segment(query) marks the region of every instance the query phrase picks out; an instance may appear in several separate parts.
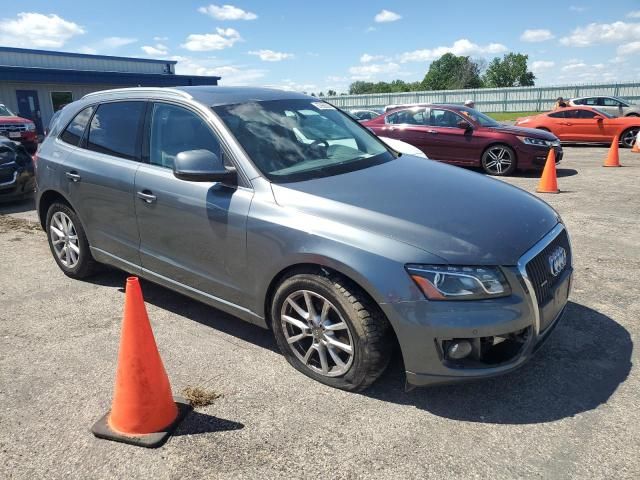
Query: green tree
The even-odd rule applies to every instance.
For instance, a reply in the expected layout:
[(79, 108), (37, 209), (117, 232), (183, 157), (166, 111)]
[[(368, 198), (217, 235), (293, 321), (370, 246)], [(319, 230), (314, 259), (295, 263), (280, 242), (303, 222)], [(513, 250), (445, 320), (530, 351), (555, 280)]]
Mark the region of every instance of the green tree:
[(480, 76), (480, 65), (475, 61), (466, 56), (457, 56), (451, 53), (447, 53), (438, 59), (432, 62), (427, 73), (424, 78), (421, 85), (422, 89), (427, 90), (443, 90), (454, 89), (477, 88), (482, 87), (482, 82)]
[(321, 92), (323, 91), (319, 92), (318, 97), (323, 97), (325, 96), (323, 92)]
[(336, 96), (337, 94), (337, 92), (333, 90), (330, 89), (329, 91), (328, 89), (327, 96)]
[(533, 86), (535, 83), (535, 75), (527, 69), (528, 55), (517, 53), (509, 53), (504, 55), (503, 59), (496, 57), (491, 61), (484, 75), (484, 82), (486, 87), (502, 87)]

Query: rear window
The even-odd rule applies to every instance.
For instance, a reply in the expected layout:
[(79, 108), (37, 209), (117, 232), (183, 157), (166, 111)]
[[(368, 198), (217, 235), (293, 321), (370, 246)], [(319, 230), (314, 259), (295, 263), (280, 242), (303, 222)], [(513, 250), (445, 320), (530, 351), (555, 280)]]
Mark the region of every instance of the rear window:
[(138, 140), (140, 123), (145, 106), (145, 102), (115, 102), (100, 105), (91, 121), (87, 144), (88, 150), (132, 160), (138, 158)]
[[(69, 144), (76, 146), (78, 146), (82, 138), (84, 132), (94, 109), (91, 105), (79, 112), (69, 124), (60, 137), (60, 139)], [(50, 127), (54, 127), (54, 123), (52, 120)]]

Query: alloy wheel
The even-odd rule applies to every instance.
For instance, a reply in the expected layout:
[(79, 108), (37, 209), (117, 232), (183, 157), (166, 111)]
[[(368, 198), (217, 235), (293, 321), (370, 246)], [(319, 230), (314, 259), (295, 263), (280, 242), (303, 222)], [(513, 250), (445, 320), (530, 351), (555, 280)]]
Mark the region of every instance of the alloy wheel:
[(624, 132), (624, 133), (621, 139), (622, 142), (625, 147), (629, 148), (633, 147), (634, 144), (636, 140), (636, 138), (640, 129), (636, 128), (632, 128)]
[(491, 173), (500, 175), (511, 167), (513, 160), (511, 152), (505, 148), (497, 146), (489, 149), (487, 153), (489, 160), (485, 163), (486, 169), (490, 171)]
[(78, 237), (76, 229), (70, 218), (64, 212), (58, 211), (52, 216), (49, 228), (52, 244), (56, 255), (61, 263), (66, 267), (71, 269), (77, 265), (80, 258), (80, 249)]
[(281, 311), (281, 324), (287, 343), (298, 359), (307, 367), (316, 373), (329, 377), (335, 377), (343, 375), (349, 370), (353, 362), (354, 354), (354, 343), (349, 327), (335, 306), (326, 298), (314, 292), (307, 290), (299, 290), (290, 294), (284, 302)]

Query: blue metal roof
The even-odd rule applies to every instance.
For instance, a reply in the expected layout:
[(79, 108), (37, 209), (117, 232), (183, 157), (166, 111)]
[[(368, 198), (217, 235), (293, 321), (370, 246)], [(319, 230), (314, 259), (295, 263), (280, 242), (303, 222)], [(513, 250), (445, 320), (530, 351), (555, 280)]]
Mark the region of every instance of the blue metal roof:
[(175, 65), (178, 61), (170, 60), (150, 59), (146, 58), (126, 57), (102, 55), (87, 54), (79, 53), (32, 49), (27, 49), (11, 47), (0, 47), (0, 52), (10, 52), (28, 54), (39, 54), (53, 56), (59, 56), (94, 59), (115, 60), (134, 61), (144, 63), (169, 64)]
[(116, 86), (154, 86), (161, 87), (199, 85), (216, 85), (221, 76), (198, 76), (167, 74), (153, 74), (73, 70), (42, 68), (20, 67), (0, 66), (0, 81), (6, 81), (36, 83), (96, 84), (104, 84)]
[(217, 86), (214, 88), (207, 86), (181, 86), (177, 88), (189, 93), (193, 98), (202, 103), (209, 106), (213, 106), (233, 104), (255, 101), (255, 102), (262, 101), (290, 99), (314, 99), (319, 102), (323, 100), (303, 94), (297, 92), (270, 88), (252, 87)]

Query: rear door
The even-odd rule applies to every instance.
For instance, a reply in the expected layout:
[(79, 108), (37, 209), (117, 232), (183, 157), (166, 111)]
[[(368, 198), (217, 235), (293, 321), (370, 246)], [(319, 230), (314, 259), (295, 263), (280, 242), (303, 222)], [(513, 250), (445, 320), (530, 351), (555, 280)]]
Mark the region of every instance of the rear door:
[(421, 150), (430, 157), (430, 152), (434, 152), (434, 146), (430, 141), (430, 137), (427, 126), (428, 109), (421, 107), (414, 107), (390, 113), (385, 119), (385, 124), (375, 129), (375, 133), (380, 136), (392, 138), (400, 140), (410, 144)]
[[(141, 125), (146, 103), (141, 101), (122, 101), (105, 103), (87, 108), (79, 113), (58, 138), (72, 146), (63, 163), (67, 194), (83, 223), (92, 249), (121, 263), (123, 268), (133, 271), (139, 267), (138, 245), (139, 239), (134, 207), (134, 178), (139, 165)], [(83, 127), (91, 118), (88, 128)]]
[(143, 149), (144, 161), (137, 173), (135, 183), (135, 207), (140, 234), (140, 254), (143, 270), (160, 277), (161, 281), (179, 284), (237, 304), (241, 303), (242, 293), (240, 286), (246, 281), (246, 221), (254, 190), (243, 186), (232, 187), (212, 182), (193, 182), (177, 179), (172, 171), (174, 158), (182, 151), (206, 149), (225, 159), (230, 159), (228, 152), (222, 145), (217, 134), (199, 113), (186, 106), (160, 102), (153, 104), (147, 116)]

